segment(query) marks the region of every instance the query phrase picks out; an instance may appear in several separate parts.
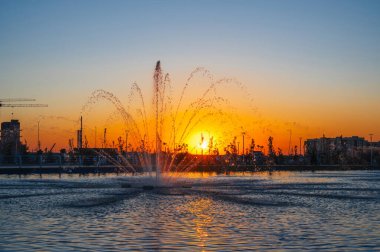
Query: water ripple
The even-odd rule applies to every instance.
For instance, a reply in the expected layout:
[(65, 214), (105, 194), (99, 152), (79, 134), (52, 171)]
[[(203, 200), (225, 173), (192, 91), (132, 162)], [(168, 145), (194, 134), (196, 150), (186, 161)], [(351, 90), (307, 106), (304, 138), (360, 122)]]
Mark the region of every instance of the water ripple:
[(149, 188), (142, 187), (141, 178), (125, 177), (107, 178), (109, 177), (50, 179), (0, 179), (0, 251), (27, 251), (114, 251), (127, 250), (150, 251), (156, 250), (171, 251), (223, 251), (276, 250), (301, 251), (308, 250), (358, 251), (380, 251), (380, 213), (380, 185), (369, 177), (380, 178), (380, 172), (361, 172), (317, 172), (224, 176), (211, 176), (206, 179), (187, 180), (187, 186), (175, 185), (171, 187)]

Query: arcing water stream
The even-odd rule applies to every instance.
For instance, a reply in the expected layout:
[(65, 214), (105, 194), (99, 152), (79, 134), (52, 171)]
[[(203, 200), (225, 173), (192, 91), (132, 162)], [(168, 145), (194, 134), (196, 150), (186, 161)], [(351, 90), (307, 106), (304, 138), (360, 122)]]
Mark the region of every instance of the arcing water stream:
[[(194, 147), (188, 144), (189, 138), (194, 136), (199, 130), (200, 125), (209, 129), (215, 125), (222, 130), (226, 130), (233, 125), (238, 126), (238, 114), (232, 103), (230, 98), (220, 94), (219, 89), (222, 91), (232, 87), (234, 91), (244, 89), (244, 85), (233, 79), (224, 78), (216, 81), (207, 69), (197, 67), (189, 76), (180, 93), (178, 101), (174, 101), (172, 83), (168, 74), (163, 72), (158, 60), (153, 75), (153, 88), (152, 109), (147, 108), (145, 98), (140, 87), (137, 83), (133, 83), (128, 98), (127, 106), (124, 106), (118, 97), (110, 92), (103, 90), (95, 90), (82, 110), (82, 114), (88, 114), (94, 106), (101, 100), (105, 100), (111, 102), (121, 120), (126, 133), (126, 147), (138, 157), (138, 162), (133, 163), (126, 156), (113, 160), (114, 164), (130, 171), (135, 171), (137, 166), (142, 167), (144, 172), (150, 172), (155, 171), (156, 180), (157, 184), (167, 183), (175, 176), (176, 172), (182, 172), (190, 170), (200, 162), (196, 156), (186, 155), (190, 151), (194, 151)], [(200, 95), (195, 95), (190, 88), (198, 75), (207, 80), (200, 83), (203, 85)], [(206, 146), (210, 152), (218, 147), (213, 146), (214, 137), (209, 135), (210, 143)], [(219, 136), (219, 142), (228, 141), (225, 132)], [(204, 140), (202, 132), (202, 144)]]

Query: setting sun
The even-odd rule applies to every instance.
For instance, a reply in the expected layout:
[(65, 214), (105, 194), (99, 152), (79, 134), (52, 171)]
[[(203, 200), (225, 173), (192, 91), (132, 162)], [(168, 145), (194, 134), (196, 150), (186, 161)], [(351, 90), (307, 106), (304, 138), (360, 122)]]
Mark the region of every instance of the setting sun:
[(209, 149), (208, 145), (208, 141), (204, 140), (206, 141), (204, 141), (199, 144), (199, 148), (204, 149), (202, 150), (206, 150), (208, 147)]
[(208, 133), (204, 134), (200, 132), (198, 132), (190, 137), (188, 142), (189, 144), (189, 152), (193, 154), (201, 153), (206, 154), (208, 154), (210, 149), (210, 154), (216, 146), (215, 145), (214, 137)]

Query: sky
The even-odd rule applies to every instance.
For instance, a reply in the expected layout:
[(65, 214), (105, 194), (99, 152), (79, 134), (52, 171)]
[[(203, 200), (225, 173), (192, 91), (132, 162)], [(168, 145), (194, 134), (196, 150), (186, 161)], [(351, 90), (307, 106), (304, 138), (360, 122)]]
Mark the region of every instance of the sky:
[[(169, 73), (175, 87), (182, 86), (195, 68), (204, 67), (217, 79), (234, 78), (244, 85), (244, 94), (237, 90), (229, 92), (239, 111), (244, 116), (237, 123), (242, 131), (247, 131), (247, 139), (255, 138), (258, 144), (265, 145), (269, 135), (274, 136), (274, 144), (287, 150), (291, 131), (293, 145), (302, 139), (319, 137), (325, 135), (329, 137), (358, 135), (368, 139), (370, 133), (374, 133), (374, 140), (380, 140), (380, 1), (353, 1), (345, 0), (313, 1), (309, 0), (289, 1), (272, 0), (198, 1), (72, 1), (13, 1), (0, 0), (0, 98), (34, 98), (39, 103), (48, 104), (49, 108), (0, 108), (0, 120), (20, 119), (23, 136), (33, 150), (36, 146), (37, 121), (40, 125), (42, 145), (48, 147), (57, 142), (58, 148), (67, 148), (68, 138), (74, 138), (82, 108), (86, 103), (94, 90), (103, 89), (113, 93), (124, 103), (127, 98), (132, 83), (137, 82), (148, 101), (152, 91), (152, 76), (156, 60), (161, 60), (164, 71)], [(105, 105), (91, 115), (106, 121), (113, 108)], [(199, 138), (201, 132), (217, 131), (215, 125), (201, 126), (194, 134)], [(201, 88), (208, 85), (207, 80), (200, 80), (200, 85), (194, 85), (193, 97), (198, 97)], [(103, 127), (101, 123), (93, 125), (86, 128)], [(234, 132), (240, 138), (241, 132)]]

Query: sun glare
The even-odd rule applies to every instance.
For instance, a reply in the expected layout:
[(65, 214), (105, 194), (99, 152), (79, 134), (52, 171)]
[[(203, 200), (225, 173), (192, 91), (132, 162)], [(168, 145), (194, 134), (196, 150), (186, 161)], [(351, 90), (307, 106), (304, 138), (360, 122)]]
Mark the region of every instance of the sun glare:
[(208, 149), (208, 141), (204, 140), (206, 141), (203, 141), (203, 142), (199, 144), (199, 148), (203, 149), (204, 150)]
[(215, 142), (214, 141), (216, 140), (212, 140), (214, 138), (210, 138), (210, 137), (206, 132), (206, 135), (202, 133), (196, 133), (187, 140), (187, 141), (189, 144), (189, 152), (193, 154), (202, 153), (208, 153), (210, 147), (213, 148), (210, 145), (211, 141)]

